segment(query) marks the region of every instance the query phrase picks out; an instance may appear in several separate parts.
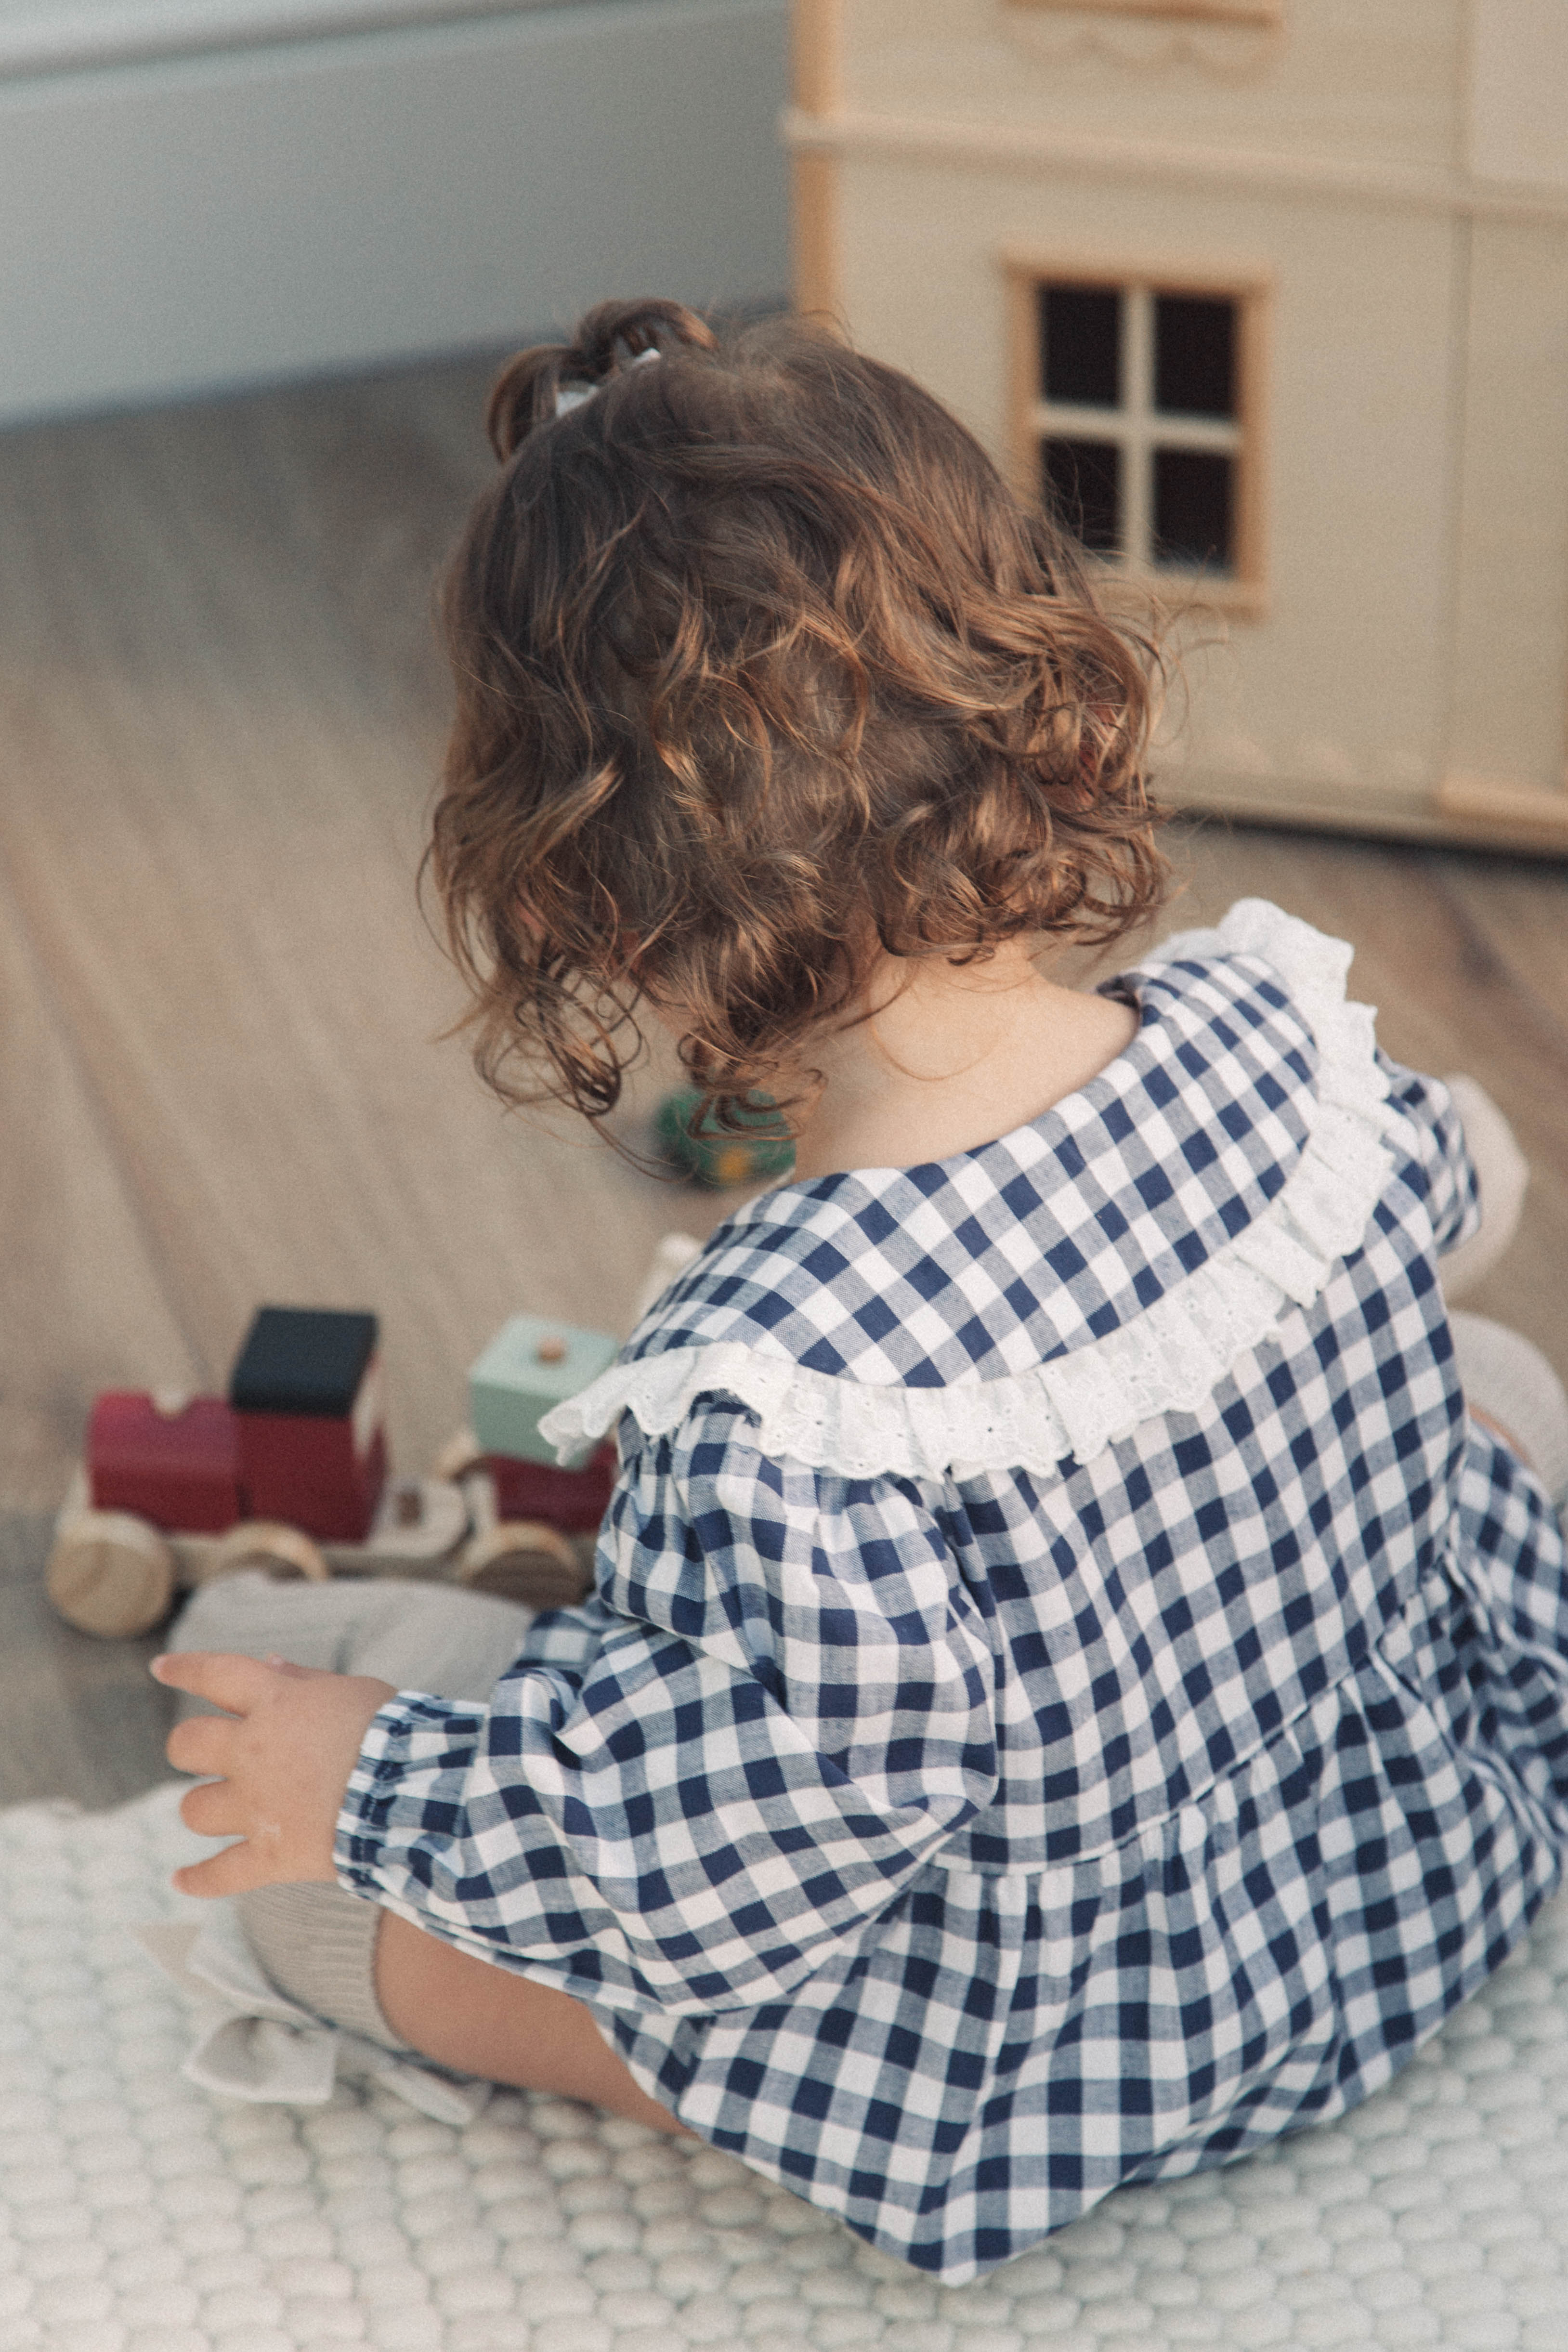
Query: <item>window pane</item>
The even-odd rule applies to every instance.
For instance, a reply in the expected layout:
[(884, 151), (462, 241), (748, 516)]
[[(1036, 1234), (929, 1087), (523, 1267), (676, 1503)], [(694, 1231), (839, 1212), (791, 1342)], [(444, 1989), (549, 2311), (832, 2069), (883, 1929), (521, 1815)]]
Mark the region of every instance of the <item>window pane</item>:
[(1235, 361), (1237, 304), (1227, 300), (1160, 295), (1155, 301), (1155, 359), (1154, 407), (1160, 412), (1228, 418), (1236, 415)]
[(1119, 289), (1047, 283), (1038, 289), (1041, 395), (1048, 402), (1114, 407), (1121, 404), (1121, 295)]
[(1200, 566), (1226, 571), (1233, 569), (1233, 459), (1225, 455), (1197, 450), (1163, 448), (1153, 452), (1153, 558), (1158, 564)]
[(1121, 546), (1121, 449), (1117, 443), (1052, 437), (1041, 444), (1044, 502), (1090, 551), (1117, 552)]

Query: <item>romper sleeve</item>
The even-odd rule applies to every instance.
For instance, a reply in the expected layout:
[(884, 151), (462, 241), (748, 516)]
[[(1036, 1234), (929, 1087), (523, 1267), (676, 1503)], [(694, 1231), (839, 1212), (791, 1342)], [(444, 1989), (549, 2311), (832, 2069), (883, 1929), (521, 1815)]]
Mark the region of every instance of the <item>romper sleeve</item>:
[(1476, 1170), (1466, 1142), (1464, 1127), (1449, 1087), (1436, 1078), (1415, 1074), (1379, 1052), (1378, 1062), (1387, 1080), (1390, 1102), (1401, 1115), (1406, 1149), (1402, 1171), (1407, 1186), (1425, 1200), (1437, 1253), (1446, 1255), (1478, 1232), (1480, 1223), (1480, 1201)]
[(997, 1783), (992, 1643), (934, 1511), (916, 1481), (889, 1476), (854, 1480), (763, 1456), (744, 1408), (710, 1397), (670, 1435), (647, 1440), (629, 1425), (631, 1447), (602, 1533), (594, 1600), (536, 1630), (554, 1656), (524, 1654), (481, 1708), (404, 1691), (374, 1718), (343, 1800), (335, 1850), (340, 1881), (467, 1949), (603, 2004), (696, 2014), (763, 2002), (784, 1993), (891, 1906), (924, 1860), (990, 1799)]

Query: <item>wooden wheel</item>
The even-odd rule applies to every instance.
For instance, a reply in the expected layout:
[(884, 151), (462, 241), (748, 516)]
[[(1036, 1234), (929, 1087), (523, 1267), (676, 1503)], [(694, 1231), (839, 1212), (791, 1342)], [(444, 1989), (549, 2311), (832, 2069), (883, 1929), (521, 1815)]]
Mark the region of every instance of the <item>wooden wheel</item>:
[(214, 1578), (246, 1569), (261, 1569), (276, 1580), (330, 1580), (331, 1570), (319, 1546), (300, 1529), (282, 1522), (241, 1522), (227, 1531), (216, 1544), (208, 1574)]
[(175, 1560), (169, 1543), (150, 1523), (130, 1513), (83, 1511), (63, 1522), (46, 1567), (46, 1585), (51, 1601), (62, 1618), (80, 1631), (107, 1639), (144, 1634), (161, 1622), (171, 1607), (176, 1586)]
[(581, 1602), (591, 1588), (592, 1577), (569, 1538), (544, 1522), (502, 1522), (473, 1538), (462, 1554), (457, 1571), (458, 1583), (542, 1611)]
[(438, 1480), (456, 1483), (484, 1458), (484, 1450), (471, 1430), (465, 1428), (456, 1433), (438, 1454), (432, 1466), (432, 1475)]

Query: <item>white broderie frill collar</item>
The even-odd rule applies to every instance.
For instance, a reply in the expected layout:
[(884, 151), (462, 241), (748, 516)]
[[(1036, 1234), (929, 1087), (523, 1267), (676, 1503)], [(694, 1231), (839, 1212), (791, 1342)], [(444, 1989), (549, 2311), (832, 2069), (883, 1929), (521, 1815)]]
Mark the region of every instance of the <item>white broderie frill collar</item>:
[(731, 1395), (757, 1416), (762, 1452), (855, 1478), (890, 1475), (936, 1480), (1019, 1470), (1047, 1478), (1068, 1455), (1085, 1465), (1146, 1420), (1165, 1412), (1195, 1411), (1242, 1355), (1264, 1340), (1288, 1303), (1310, 1307), (1340, 1258), (1359, 1247), (1394, 1161), (1383, 1138), (1388, 1085), (1376, 1060), (1373, 1008), (1344, 1000), (1352, 950), (1259, 898), (1237, 902), (1216, 929), (1181, 933), (1164, 941), (1142, 967), (1244, 952), (1270, 966), (1311, 1031), (1320, 1057), (1309, 1131), (1297, 1164), (1275, 1200), (1242, 1233), (1133, 1318), (1109, 1334), (1023, 1373), (923, 1389), (806, 1370), (790, 1358), (734, 1342), (689, 1346), (617, 1363), (541, 1422), (541, 1433), (568, 1461), (630, 1414), (648, 1437), (673, 1431), (702, 1393)]

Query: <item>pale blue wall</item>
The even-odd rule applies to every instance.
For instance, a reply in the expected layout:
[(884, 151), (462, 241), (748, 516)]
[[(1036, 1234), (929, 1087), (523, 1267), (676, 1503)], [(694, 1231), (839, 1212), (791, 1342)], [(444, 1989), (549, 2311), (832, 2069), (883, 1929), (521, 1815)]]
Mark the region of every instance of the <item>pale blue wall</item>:
[[(505, 341), (612, 294), (659, 291), (696, 303), (767, 301), (786, 287), (786, 185), (775, 124), (785, 85), (786, 0), (579, 0), (577, 5), (39, 72), (16, 42), (11, 73), (5, 74), (6, 12), (0, 9), (0, 420), (137, 401)], [(161, 0), (162, 22), (239, 23), (268, 0)]]

